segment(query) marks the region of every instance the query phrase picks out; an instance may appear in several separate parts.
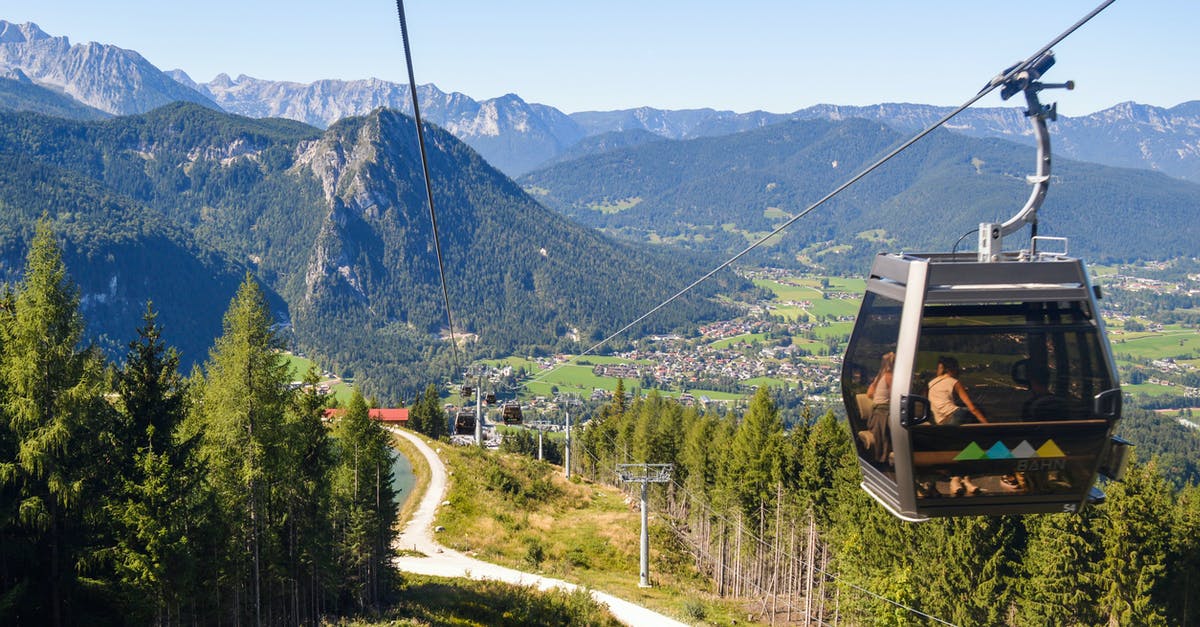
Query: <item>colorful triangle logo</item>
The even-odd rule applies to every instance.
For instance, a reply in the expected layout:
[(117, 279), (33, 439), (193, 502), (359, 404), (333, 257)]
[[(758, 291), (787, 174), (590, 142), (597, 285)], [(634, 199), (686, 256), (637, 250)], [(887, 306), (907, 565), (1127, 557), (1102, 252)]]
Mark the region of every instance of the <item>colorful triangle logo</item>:
[(954, 461), (963, 461), (984, 459), (988, 456), (983, 449), (976, 443), (972, 441), (971, 443), (956, 456), (954, 457)]
[(1012, 452), (1002, 443), (1004, 442), (997, 441), (986, 453), (988, 459), (1011, 459), (1013, 456)]
[(1037, 451), (1039, 457), (1047, 458), (1052, 457), (1065, 457), (1065, 453), (1059, 448), (1055, 442), (1051, 439), (1046, 441)]
[(1038, 452), (1030, 445), (1028, 441), (1023, 440), (1018, 446), (1011, 451), (1013, 457), (1018, 458), (1032, 458), (1038, 456)]

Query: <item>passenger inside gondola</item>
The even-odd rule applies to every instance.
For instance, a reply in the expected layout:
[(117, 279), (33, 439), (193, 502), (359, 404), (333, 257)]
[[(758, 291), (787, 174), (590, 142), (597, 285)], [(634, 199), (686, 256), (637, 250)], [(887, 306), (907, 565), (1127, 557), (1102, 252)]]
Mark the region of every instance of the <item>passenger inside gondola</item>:
[(869, 402), (869, 411), (863, 411), (867, 429), (858, 432), (859, 437), (864, 447), (869, 451), (872, 460), (882, 463), (887, 463), (892, 452), (890, 436), (888, 429), (889, 407), (894, 371), (895, 355), (894, 351), (889, 351), (882, 356), (879, 370), (867, 389), (866, 396)]
[[(966, 388), (958, 379), (960, 372), (958, 359), (948, 356), (940, 356), (938, 360), (936, 377), (929, 383), (927, 395), (935, 424), (956, 426), (976, 421), (983, 424), (988, 422), (982, 411), (974, 405)], [(983, 490), (972, 481), (969, 475), (955, 475), (949, 479), (949, 494), (954, 496), (978, 494)], [(963, 406), (959, 405), (957, 401), (961, 401)]]
[[(982, 412), (973, 403), (964, 385), (959, 380), (960, 370), (957, 358), (942, 355), (938, 360), (936, 377), (928, 384), (927, 396), (929, 400), (934, 422), (939, 425), (962, 425), (977, 420), (981, 423), (989, 422)], [(959, 405), (957, 401), (961, 401), (964, 405)]]

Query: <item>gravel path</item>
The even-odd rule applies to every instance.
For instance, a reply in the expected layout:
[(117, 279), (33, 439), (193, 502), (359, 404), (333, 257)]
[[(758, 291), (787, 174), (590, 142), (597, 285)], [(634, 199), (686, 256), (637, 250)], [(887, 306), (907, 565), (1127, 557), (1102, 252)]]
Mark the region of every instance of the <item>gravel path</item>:
[[(431, 473), (430, 482), (412, 519), (404, 528), (395, 544), (399, 550), (414, 550), (428, 557), (398, 557), (394, 563), (400, 570), (427, 575), (499, 580), (519, 585), (532, 585), (543, 590), (555, 588), (572, 591), (580, 587), (572, 583), (520, 571), (481, 561), (442, 546), (434, 540), (431, 530), (436, 509), (443, 502), (447, 488), (447, 475), (445, 467), (435, 451), (416, 435), (401, 429), (389, 428), (391, 432), (412, 442), (427, 460)], [(606, 604), (616, 618), (626, 624), (640, 626), (682, 626), (686, 624), (643, 607), (602, 592), (590, 590), (592, 597), (600, 603)]]

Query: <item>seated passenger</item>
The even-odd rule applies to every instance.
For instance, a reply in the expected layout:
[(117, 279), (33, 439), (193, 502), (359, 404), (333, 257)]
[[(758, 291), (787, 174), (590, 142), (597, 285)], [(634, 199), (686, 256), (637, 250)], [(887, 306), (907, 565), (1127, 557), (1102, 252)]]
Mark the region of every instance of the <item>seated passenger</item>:
[[(958, 379), (960, 371), (957, 359), (953, 357), (941, 356), (938, 360), (936, 377), (929, 382), (927, 393), (934, 421), (937, 425), (958, 425), (971, 422), (971, 416), (983, 423), (989, 422), (982, 412), (974, 405), (965, 388)], [(955, 401), (956, 395), (966, 407), (959, 406)]]
[(870, 401), (870, 412), (866, 417), (867, 430), (858, 433), (874, 462), (887, 463), (891, 455), (891, 443), (887, 427), (889, 412), (889, 406), (895, 359), (895, 352), (888, 352), (882, 356), (880, 369), (868, 388), (867, 395)]
[[(937, 375), (929, 384), (927, 394), (935, 423), (939, 425), (958, 425), (971, 421), (972, 416), (980, 422), (984, 423), (988, 422), (985, 416), (972, 402), (965, 388), (958, 379), (960, 371), (957, 358), (942, 355), (938, 360)], [(977, 494), (982, 490), (971, 481), (968, 476), (952, 476), (950, 482), (950, 493), (955, 496), (963, 494)], [(966, 407), (960, 407), (954, 400), (956, 396), (963, 401)]]

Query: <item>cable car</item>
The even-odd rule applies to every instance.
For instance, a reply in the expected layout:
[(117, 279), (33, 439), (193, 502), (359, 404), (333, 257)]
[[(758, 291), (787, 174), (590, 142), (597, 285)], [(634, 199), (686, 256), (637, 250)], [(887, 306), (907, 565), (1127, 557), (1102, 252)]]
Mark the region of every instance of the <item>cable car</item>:
[(474, 392), (473, 388), (469, 385), (463, 385), (460, 390), (461, 397), (465, 399), (469, 399), (473, 397)]
[(474, 411), (467, 408), (463, 408), (458, 411), (455, 418), (454, 431), (454, 435), (464, 435), (473, 436), (475, 433), (476, 419), (476, 415)]
[[(981, 224), (978, 253), (879, 254), (872, 265), (862, 305), (842, 363), (842, 394), (862, 473), (862, 487), (894, 515), (913, 522), (931, 517), (1076, 511), (1105, 497), (1094, 485), (1099, 475), (1120, 479), (1129, 444), (1112, 436), (1121, 415), (1122, 392), (1096, 300), (1100, 293), (1091, 283), (1083, 261), (1067, 256), (1065, 240), (1036, 235), (1036, 216), (1050, 179), (1049, 142), (1045, 122), (1055, 111), (1038, 103), (1037, 91), (1050, 86), (1036, 81), (1053, 62), (1051, 55), (1017, 77), (1020, 85), (1006, 85), (1002, 98), (1024, 90), (1038, 141), (1038, 168), (1031, 196), (1020, 212), (1004, 224)], [(1027, 225), (1032, 227), (1029, 250), (1003, 252), (1001, 239)]]
[(505, 424), (509, 425), (522, 424), (523, 416), (520, 404), (516, 401), (509, 401), (504, 403), (502, 410), (502, 417)]
[(497, 398), (495, 392), (487, 392), (484, 398), (484, 402), (489, 405), (493, 405), (497, 402)]

